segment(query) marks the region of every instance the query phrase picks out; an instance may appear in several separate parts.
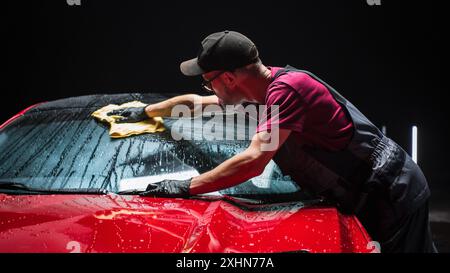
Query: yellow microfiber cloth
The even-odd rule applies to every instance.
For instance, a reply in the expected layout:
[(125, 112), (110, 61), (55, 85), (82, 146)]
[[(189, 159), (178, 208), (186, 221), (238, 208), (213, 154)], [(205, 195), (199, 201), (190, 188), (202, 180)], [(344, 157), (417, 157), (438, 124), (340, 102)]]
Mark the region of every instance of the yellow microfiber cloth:
[(125, 108), (130, 107), (142, 107), (147, 105), (139, 101), (132, 101), (120, 105), (110, 104), (99, 109), (92, 113), (91, 115), (99, 120), (103, 122), (108, 122), (110, 125), (109, 135), (113, 138), (122, 138), (127, 137), (133, 135), (137, 135), (147, 133), (161, 132), (165, 130), (163, 123), (163, 119), (160, 117), (154, 117), (144, 121), (133, 123), (116, 123), (117, 118), (118, 120), (122, 116), (114, 115), (108, 116), (107, 113), (113, 110)]

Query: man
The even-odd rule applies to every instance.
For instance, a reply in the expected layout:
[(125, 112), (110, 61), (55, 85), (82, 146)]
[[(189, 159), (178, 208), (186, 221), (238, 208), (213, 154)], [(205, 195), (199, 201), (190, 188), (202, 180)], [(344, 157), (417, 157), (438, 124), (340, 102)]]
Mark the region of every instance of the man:
[[(202, 75), (204, 82), (203, 87), (216, 94), (210, 96), (186, 95), (177, 97), (141, 108), (132, 108), (117, 110), (110, 114), (123, 115), (122, 122), (133, 122), (156, 116), (170, 116), (172, 107), (181, 104), (191, 105), (194, 100), (200, 101), (202, 107), (212, 104), (231, 105), (247, 102), (279, 107), (279, 114), (275, 117), (266, 117), (266, 121), (259, 124), (249, 147), (241, 153), (227, 160), (212, 170), (185, 181), (167, 180), (149, 186), (144, 195), (153, 195), (181, 197), (214, 191), (234, 186), (262, 173), (267, 163), (272, 159), (277, 163), (285, 175), (289, 175), (302, 187), (335, 202), (342, 212), (356, 214), (373, 238), (381, 244), (381, 250), (385, 252), (435, 252), (429, 229), (428, 214), (428, 201), (430, 194), (426, 179), (420, 169), (400, 146), (385, 136), (353, 105), (330, 86), (311, 73), (293, 68), (266, 67), (260, 61), (257, 48), (250, 39), (237, 32), (225, 31), (211, 34), (203, 40), (197, 58), (183, 62), (180, 66), (182, 73), (188, 76)], [(277, 136), (278, 144), (274, 149), (267, 151), (261, 147)], [(275, 124), (280, 129), (271, 130)]]

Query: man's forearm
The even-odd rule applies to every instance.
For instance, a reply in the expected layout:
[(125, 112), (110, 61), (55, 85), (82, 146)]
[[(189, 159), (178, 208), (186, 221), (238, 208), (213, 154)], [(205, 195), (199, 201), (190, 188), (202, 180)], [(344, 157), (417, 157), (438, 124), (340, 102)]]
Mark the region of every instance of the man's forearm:
[[(193, 195), (219, 190), (234, 186), (261, 174), (276, 152), (289, 136), (291, 131), (286, 129), (278, 129), (280, 130), (275, 130), (270, 133), (263, 131), (258, 133), (253, 136), (250, 146), (244, 151), (227, 160), (212, 170), (192, 178), (189, 192)], [(264, 149), (263, 145), (271, 144), (273, 141), (277, 141), (277, 148), (268, 150)], [(273, 138), (274, 134), (278, 134), (276, 140)]]
[(258, 175), (263, 171), (266, 162), (260, 162), (250, 153), (243, 152), (227, 160), (212, 170), (209, 171), (193, 178), (191, 183), (190, 192), (191, 195), (215, 191), (231, 187), (246, 181), (249, 179)]
[(193, 110), (195, 106), (204, 108), (207, 105), (213, 104), (218, 102), (216, 95), (210, 96), (202, 96), (194, 94), (185, 94), (187, 95), (182, 95), (171, 98), (158, 103), (148, 105), (145, 110), (147, 115), (150, 117), (156, 117), (158, 116), (163, 117), (167, 117), (171, 116), (172, 108), (177, 105), (186, 105)]

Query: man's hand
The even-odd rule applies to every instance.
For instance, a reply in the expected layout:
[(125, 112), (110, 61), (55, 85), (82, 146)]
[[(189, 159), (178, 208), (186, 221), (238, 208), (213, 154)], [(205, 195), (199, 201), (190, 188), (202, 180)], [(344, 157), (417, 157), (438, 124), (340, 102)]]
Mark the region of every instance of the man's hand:
[(131, 107), (120, 109), (114, 110), (107, 113), (108, 116), (114, 115), (118, 115), (123, 117), (114, 121), (117, 123), (131, 123), (143, 121), (149, 118), (145, 110), (146, 106), (142, 107)]
[(187, 197), (190, 195), (189, 190), (192, 178), (187, 180), (164, 180), (160, 182), (148, 185), (145, 192), (141, 193), (140, 196), (150, 196), (173, 197)]

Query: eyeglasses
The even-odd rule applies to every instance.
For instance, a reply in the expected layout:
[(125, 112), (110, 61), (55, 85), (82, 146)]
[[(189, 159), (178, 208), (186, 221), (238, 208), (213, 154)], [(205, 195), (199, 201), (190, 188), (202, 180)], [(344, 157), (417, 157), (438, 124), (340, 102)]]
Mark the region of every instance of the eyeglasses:
[(213, 88), (212, 87), (212, 82), (216, 79), (222, 74), (226, 71), (222, 71), (209, 80), (204, 80), (201, 85), (202, 89), (208, 92), (214, 92)]

